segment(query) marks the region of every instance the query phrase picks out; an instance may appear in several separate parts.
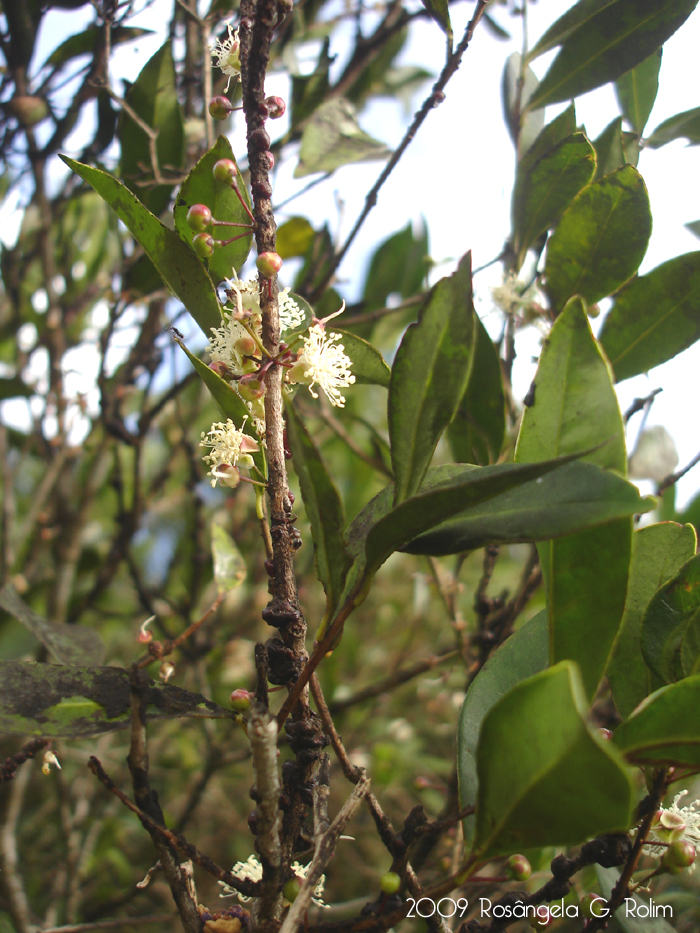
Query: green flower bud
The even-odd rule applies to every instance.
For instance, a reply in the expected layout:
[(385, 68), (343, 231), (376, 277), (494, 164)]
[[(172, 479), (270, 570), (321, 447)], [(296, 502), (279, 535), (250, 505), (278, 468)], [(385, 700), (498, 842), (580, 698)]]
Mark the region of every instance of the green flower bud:
[(233, 709), (240, 712), (246, 712), (250, 707), (253, 695), (247, 690), (242, 688), (238, 688), (233, 690), (230, 696), (230, 704)]
[(282, 259), (277, 253), (268, 251), (259, 254), (256, 261), (257, 268), (261, 274), (267, 278), (271, 278), (280, 271), (283, 263)]
[(211, 225), (212, 219), (212, 213), (208, 206), (201, 204), (194, 204), (189, 210), (187, 214), (186, 221), (189, 227), (196, 232), (203, 232)]
[(221, 159), (215, 163), (212, 170), (214, 178), (218, 181), (225, 182), (230, 182), (237, 177), (238, 171), (234, 161), (230, 159)]
[(217, 120), (222, 121), (226, 119), (234, 108), (227, 97), (223, 96), (214, 96), (209, 103), (209, 112), (212, 117)]
[(530, 877), (532, 869), (528, 860), (524, 855), (516, 854), (510, 857), (506, 864), (506, 872), (512, 880), (522, 882), (526, 880)]
[(284, 885), (283, 894), (285, 900), (290, 903), (293, 903), (299, 895), (301, 888), (301, 884), (298, 879), (295, 877), (288, 880)]
[(691, 866), (695, 860), (696, 854), (695, 848), (691, 843), (682, 841), (674, 841), (668, 848), (661, 862), (661, 869), (671, 874), (677, 874)]
[(208, 258), (213, 254), (214, 246), (214, 241), (211, 235), (205, 232), (200, 232), (192, 239), (192, 246), (195, 252), (200, 259), (204, 259)]

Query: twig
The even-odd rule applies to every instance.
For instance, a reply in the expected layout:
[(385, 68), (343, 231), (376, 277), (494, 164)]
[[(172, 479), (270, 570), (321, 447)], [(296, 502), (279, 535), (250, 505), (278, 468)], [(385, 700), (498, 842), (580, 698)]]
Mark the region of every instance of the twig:
[(10, 915), (18, 933), (29, 933), (31, 926), (31, 913), (20, 871), (20, 862), (17, 841), (17, 826), (21, 813), (24, 797), (31, 774), (29, 768), (20, 771), (18, 776), (10, 786), (3, 823), (0, 829), (0, 851), (2, 855), (2, 872), (0, 880), (7, 902)]
[(652, 402), (657, 395), (664, 390), (661, 388), (655, 388), (648, 396), (641, 398), (635, 398), (632, 403), (623, 415), (624, 422), (627, 423), (634, 414), (647, 408)]
[(348, 327), (373, 322), (395, 313), (399, 313), (410, 308), (421, 304), (425, 299), (426, 295), (421, 293), (391, 307), (383, 307), (370, 312), (365, 313), (359, 312), (349, 315), (343, 319), (343, 327)]
[(0, 783), (11, 780), (15, 777), (18, 767), (28, 760), (33, 759), (37, 753), (50, 744), (50, 740), (42, 738), (35, 738), (26, 743), (16, 754), (7, 758), (0, 768)]
[(240, 878), (230, 872), (221, 868), (210, 858), (202, 853), (192, 844), (187, 841), (181, 834), (173, 832), (154, 820), (129, 799), (114, 783), (104, 770), (100, 762), (95, 756), (91, 756), (88, 762), (88, 767), (91, 771), (109, 791), (115, 795), (127, 808), (136, 814), (144, 825), (150, 830), (159, 835), (171, 846), (184, 854), (218, 880), (223, 882), (248, 897), (257, 897), (260, 892), (259, 883)]
[(665, 477), (663, 481), (658, 485), (656, 492), (657, 495), (662, 495), (666, 489), (673, 485), (691, 470), (696, 465), (700, 462), (700, 453), (698, 453), (684, 468)]
[(460, 66), (462, 58), (473, 36), (476, 27), (486, 9), (487, 0), (477, 0), (477, 5), (473, 16), (468, 24), (463, 37), (453, 54), (449, 58), (432, 90), (431, 94), (426, 98), (400, 143), (366, 197), (364, 206), (357, 219), (353, 228), (338, 252), (334, 256), (321, 281), (317, 284), (309, 298), (311, 305), (319, 299), (350, 247), (367, 217), (376, 203), (378, 194), (429, 113), (432, 109), (440, 104), (444, 98), (444, 88)]
[(328, 706), (330, 713), (334, 714), (391, 690), (395, 687), (407, 682), (416, 677), (457, 656), (459, 652), (455, 649), (450, 649), (440, 654), (433, 655), (408, 667), (396, 671), (385, 678), (341, 700), (331, 702)]
[(226, 594), (225, 592), (219, 594), (213, 603), (200, 618), (189, 626), (177, 637), (173, 640), (169, 640), (163, 643), (159, 642), (152, 642), (148, 648), (148, 655), (137, 662), (136, 666), (140, 669), (147, 667), (155, 661), (161, 659), (179, 647), (187, 639), (199, 629), (218, 609)]
[(35, 928), (31, 933), (82, 933), (93, 930), (105, 930), (145, 923), (166, 923), (172, 921), (178, 914), (155, 914), (140, 916), (68, 925), (44, 928)]
[(277, 762), (277, 724), (267, 708), (258, 703), (253, 703), (248, 722), (248, 735), (250, 740), (256, 779), (256, 846), (263, 868), (263, 879), (261, 885), (261, 896), (255, 900), (252, 915), (256, 925), (278, 915), (282, 905), (280, 877), (281, 863), (279, 800), (280, 786)]
[(295, 933), (304, 921), (305, 914), (310, 905), (314, 891), (328, 862), (334, 853), (339, 837), (369, 791), (370, 781), (366, 774), (361, 778), (331, 824), (324, 827), (324, 817), (327, 822), (326, 801), (328, 789), (328, 756), (324, 754), (321, 769), (321, 778), (315, 792), (315, 849), (313, 858), (296, 899), (292, 905), (282, 925), (280, 933)]

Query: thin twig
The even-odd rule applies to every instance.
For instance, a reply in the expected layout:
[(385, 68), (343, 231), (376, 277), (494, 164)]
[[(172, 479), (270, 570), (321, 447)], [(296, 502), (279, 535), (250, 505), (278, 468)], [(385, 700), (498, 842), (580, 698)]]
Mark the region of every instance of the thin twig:
[(647, 408), (652, 402), (657, 395), (664, 390), (661, 388), (655, 388), (648, 396), (641, 398), (635, 398), (632, 403), (623, 415), (623, 419), (626, 424), (634, 414)]
[(264, 870), (261, 897), (256, 899), (253, 909), (253, 917), (257, 924), (266, 918), (258, 913), (262, 907), (274, 915), (282, 908), (280, 876), (281, 863), (279, 802), (280, 796), (280, 785), (277, 761), (277, 724), (267, 708), (258, 703), (253, 703), (248, 722), (248, 735), (250, 740), (256, 779), (256, 846)]
[(658, 486), (656, 492), (657, 495), (662, 495), (666, 489), (673, 485), (691, 470), (695, 466), (700, 462), (700, 453), (698, 453), (684, 468), (679, 471), (668, 475)]
[(82, 933), (93, 930), (105, 930), (146, 923), (168, 923), (179, 915), (172, 914), (157, 914), (91, 922), (44, 928), (35, 928), (31, 933)]

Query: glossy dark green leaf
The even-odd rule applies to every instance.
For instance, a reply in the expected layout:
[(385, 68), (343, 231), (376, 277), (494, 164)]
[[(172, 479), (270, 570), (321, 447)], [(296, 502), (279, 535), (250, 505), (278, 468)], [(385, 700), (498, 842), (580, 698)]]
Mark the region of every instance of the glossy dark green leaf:
[(283, 260), (306, 255), (313, 242), (316, 233), (307, 218), (300, 216), (295, 216), (286, 221), (277, 229), (276, 250)]
[(404, 298), (412, 297), (423, 289), (427, 271), (428, 245), (428, 236), (426, 227), (423, 223), (418, 231), (414, 232), (413, 225), (409, 223), (404, 229), (392, 235), (380, 244), (371, 259), (363, 293), (363, 308), (368, 311), (383, 307), (390, 295), (397, 294)]
[[(158, 133), (155, 146), (160, 177), (177, 180), (182, 168), (184, 153), (184, 124), (176, 89), (176, 77), (170, 41), (166, 41), (144, 67), (126, 94), (126, 103), (150, 128)], [(123, 109), (118, 133), (121, 149), (120, 173), (125, 184), (154, 215), (160, 215), (169, 203), (173, 182), (153, 186), (154, 176), (149, 136)]]
[(245, 580), (247, 572), (244, 558), (230, 533), (221, 524), (215, 523), (212, 526), (212, 553), (215, 582), (219, 593), (225, 593), (241, 585)]
[(622, 134), (622, 117), (617, 117), (610, 123), (593, 143), (596, 156), (596, 170), (594, 181), (597, 181), (606, 175), (625, 164), (627, 160), (623, 149)]
[[(557, 39), (539, 42), (531, 54), (531, 59), (554, 45), (562, 44), (560, 50), (529, 103), (532, 108), (568, 100), (618, 78), (641, 63), (660, 47), (686, 20), (697, 4), (697, 0), (628, 0), (582, 0), (548, 31)], [(561, 22), (568, 16), (568, 25), (562, 29)]]
[(700, 675), (696, 674), (673, 684), (662, 687), (651, 694), (630, 718), (615, 729), (614, 740), (616, 745), (630, 762), (645, 764), (696, 767), (700, 766)]
[[(490, 657), (469, 686), (461, 711), (457, 737), (457, 768), (461, 807), (476, 805), (478, 785), (476, 751), (482, 722), (495, 703), (520, 682), (546, 669), (549, 656), (549, 644), (546, 612), (542, 610), (513, 633)], [(463, 822), (466, 843), (470, 844), (474, 833), (475, 816), (469, 816)]]
[(592, 146), (583, 133), (576, 133), (559, 142), (523, 173), (523, 162), (518, 172), (513, 192), (512, 209), (513, 247), (517, 257), (516, 263), (518, 268), (523, 264), (528, 249), (544, 231), (550, 229), (569, 206), (581, 189), (591, 181), (596, 169), (596, 155)]
[(697, 672), (700, 655), (700, 554), (690, 558), (672, 579), (657, 590), (649, 603), (643, 618), (641, 629), (641, 647), (644, 658), (651, 671), (665, 683), (672, 683)]
[[(175, 228), (185, 242), (191, 243), (194, 233), (187, 223), (187, 213), (194, 204), (204, 204), (209, 207), (215, 220), (250, 225), (250, 219), (236, 194), (227, 183), (217, 181), (212, 174), (213, 165), (221, 159), (235, 160), (229, 141), (223, 136), (219, 136), (215, 144), (199, 161), (187, 176), (180, 189), (175, 202), (174, 213)], [(238, 274), (249, 253), (252, 242), (252, 230), (247, 235), (224, 247), (217, 247), (208, 261), (209, 273), (215, 284)], [(245, 232), (243, 227), (214, 226), (209, 230), (216, 240), (224, 241)], [(245, 185), (239, 174), (239, 189), (249, 207), (251, 202)]]
[(306, 125), (302, 135), (299, 163), (294, 173), (294, 177), (299, 178), (318, 172), (332, 172), (343, 165), (386, 158), (390, 155), (390, 151), (384, 144), (370, 136), (361, 129), (357, 121), (354, 109), (348, 101), (339, 97), (334, 97), (316, 109)]
[(640, 638), (643, 616), (655, 591), (673, 577), (696, 551), (696, 536), (692, 525), (680, 525), (674, 522), (659, 522), (634, 531), (627, 594), (623, 618), (607, 672), (607, 676), (616, 706), (623, 718), (627, 718), (632, 711), (653, 689), (652, 675), (642, 656)]
[(528, 151), (544, 127), (544, 110), (528, 111), (526, 104), (538, 88), (538, 78), (530, 67), (522, 59), (520, 53), (514, 52), (508, 57), (503, 72), (501, 89), (503, 110), (508, 130), (520, 158)]
[(633, 131), (641, 137), (654, 105), (658, 90), (658, 80), (662, 57), (662, 49), (658, 48), (651, 56), (629, 71), (621, 76), (615, 83), (615, 91), (622, 114)]
[(378, 350), (367, 341), (350, 332), (334, 328), (335, 333), (340, 333), (342, 337), (342, 345), (346, 354), (352, 362), (351, 370), (355, 377), (355, 381), (359, 384), (374, 384), (389, 387), (391, 371)]
[(501, 365), (497, 349), (479, 317), (475, 315), (475, 340), (472, 365), (468, 384), (454, 417), (447, 430), (451, 450), (456, 461), (484, 465), (495, 463), (500, 453), (506, 430), (505, 397)]
[(667, 361), (700, 339), (700, 250), (676, 257), (658, 266), (646, 275), (636, 278), (617, 296), (600, 332), (600, 341), (613, 367), (617, 382), (629, 378)]
[(393, 469), (395, 478), (395, 504), (405, 500), (419, 488), (441, 435), (454, 416), (467, 385), (471, 366), (475, 324), (471, 282), (471, 257), (469, 253), (461, 262), (453, 276), (442, 279), (432, 290), (420, 310), (418, 321), (408, 328), (397, 351), (392, 369), (389, 390), (388, 417)]
[(35, 613), (21, 598), (11, 583), (7, 583), (0, 591), (0, 607), (23, 625), (49, 650), (55, 661), (63, 665), (84, 665), (99, 664), (104, 660), (105, 650), (101, 639), (97, 632), (84, 626), (51, 622)]
[[(572, 300), (554, 325), (541, 356), (534, 382), (534, 403), (525, 409), (515, 455), (518, 462), (528, 462), (597, 448), (582, 458), (626, 477), (627, 464), (624, 427), (609, 368), (593, 335), (580, 300)], [(592, 697), (604, 671), (623, 613), (631, 548), (632, 520), (622, 519), (538, 546), (545, 571), (545, 586), (551, 630), (552, 662), (570, 658), (579, 663), (587, 693)]]
[(221, 325), (221, 312), (216, 290), (208, 274), (192, 250), (177, 234), (162, 223), (122, 184), (106, 172), (85, 165), (61, 155), (62, 160), (77, 174), (93, 187), (112, 208), (144, 249), (173, 293), (180, 299), (208, 338), (210, 329)]
[[(645, 915), (649, 908), (649, 901), (634, 894), (628, 894), (634, 902), (634, 914), (632, 910), (632, 904), (627, 910), (627, 899), (623, 904), (614, 914), (614, 921), (624, 933), (674, 933), (674, 928), (660, 916), (654, 917)], [(615, 868), (604, 868), (596, 863), (595, 868), (600, 887), (600, 893), (606, 900), (610, 900), (612, 892), (620, 877), (620, 871)], [(605, 904), (601, 904), (601, 908), (605, 907)], [(608, 928), (613, 929), (612, 925)]]
[(338, 602), (351, 562), (345, 543), (343, 531), (345, 524), (342, 502), (337, 489), (329, 475), (320, 453), (292, 403), (286, 405), (286, 425), (293, 466), (299, 480), (302, 497), (311, 529), (317, 573), (326, 593), (327, 612), (331, 612)]
[(439, 556), (472, 550), (489, 543), (514, 543), (528, 541), (542, 541), (567, 535), (623, 517), (651, 510), (655, 505), (655, 499), (641, 498), (636, 487), (610, 471), (605, 471), (592, 464), (575, 461), (548, 475), (492, 498), (420, 536), (402, 549), (409, 553)]
[[(0, 661), (0, 732), (7, 734), (41, 736), (55, 738), (84, 738), (128, 728), (131, 720), (129, 671), (114, 667), (69, 667), (20, 661)], [(146, 698), (146, 721), (182, 718), (213, 718), (235, 720), (237, 715), (196, 694), (174, 685), (149, 680)]]
[(696, 107), (673, 116), (662, 122), (645, 141), (646, 145), (651, 148), (658, 148), (674, 140), (685, 138), (692, 145), (700, 144), (700, 107)]
[[(98, 39), (103, 33), (103, 28), (95, 26), (90, 26), (85, 31), (69, 37), (56, 48), (47, 59), (42, 67), (61, 67), (75, 57), (93, 53)], [(150, 35), (154, 34), (152, 30), (135, 27), (119, 26), (113, 26), (110, 32), (110, 43), (112, 47), (132, 41), (145, 35)]]
[(617, 290), (636, 272), (645, 254), (651, 232), (652, 221), (648, 195), (642, 178), (634, 167), (626, 165), (581, 190), (562, 217), (548, 243), (545, 270), (547, 289), (556, 310), (560, 311), (572, 296), (580, 295), (589, 303), (593, 303)]
[(626, 831), (630, 825), (635, 794), (633, 784), (615, 747), (601, 738), (586, 720), (586, 697), (576, 664), (565, 661), (516, 685), (491, 708), (483, 720), (477, 750), (478, 793), (473, 854), (481, 860), (542, 846), (574, 845), (602, 833)]
[(440, 26), (445, 33), (450, 43), (452, 42), (453, 32), (449, 13), (449, 9), (447, 0), (421, 0), (425, 8), (431, 16)]

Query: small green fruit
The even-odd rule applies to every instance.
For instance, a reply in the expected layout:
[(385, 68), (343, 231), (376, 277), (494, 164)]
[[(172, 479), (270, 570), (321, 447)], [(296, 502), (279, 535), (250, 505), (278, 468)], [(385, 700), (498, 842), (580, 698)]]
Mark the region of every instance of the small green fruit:
[(209, 112), (212, 117), (213, 118), (220, 121), (226, 120), (233, 109), (234, 109), (228, 98), (224, 96), (214, 96), (209, 103)]
[(275, 252), (268, 252), (259, 253), (256, 262), (257, 268), (261, 274), (267, 278), (271, 278), (280, 271), (284, 260)]
[(233, 709), (240, 712), (246, 712), (250, 707), (253, 695), (247, 690), (242, 688), (238, 688), (233, 690), (230, 696), (230, 704)]
[(290, 903), (294, 902), (298, 896), (301, 890), (301, 885), (298, 879), (295, 877), (288, 880), (284, 885), (283, 894), (285, 900)]
[(695, 860), (696, 854), (695, 848), (690, 842), (674, 841), (668, 848), (661, 862), (661, 868), (671, 874), (678, 874), (682, 871), (691, 866)]
[(380, 889), (384, 894), (391, 895), (396, 894), (401, 885), (401, 878), (397, 873), (389, 871), (382, 875), (380, 879)]
[(200, 259), (204, 259), (208, 258), (213, 254), (214, 248), (214, 240), (210, 234), (203, 232), (197, 234), (192, 241), (192, 245), (195, 252)]
[(218, 181), (231, 183), (230, 182), (237, 177), (238, 171), (235, 162), (230, 159), (221, 159), (215, 163), (212, 170), (214, 178)]
[(526, 880), (530, 877), (532, 869), (528, 860), (524, 855), (516, 854), (510, 857), (506, 864), (506, 871), (512, 880), (522, 882)]

